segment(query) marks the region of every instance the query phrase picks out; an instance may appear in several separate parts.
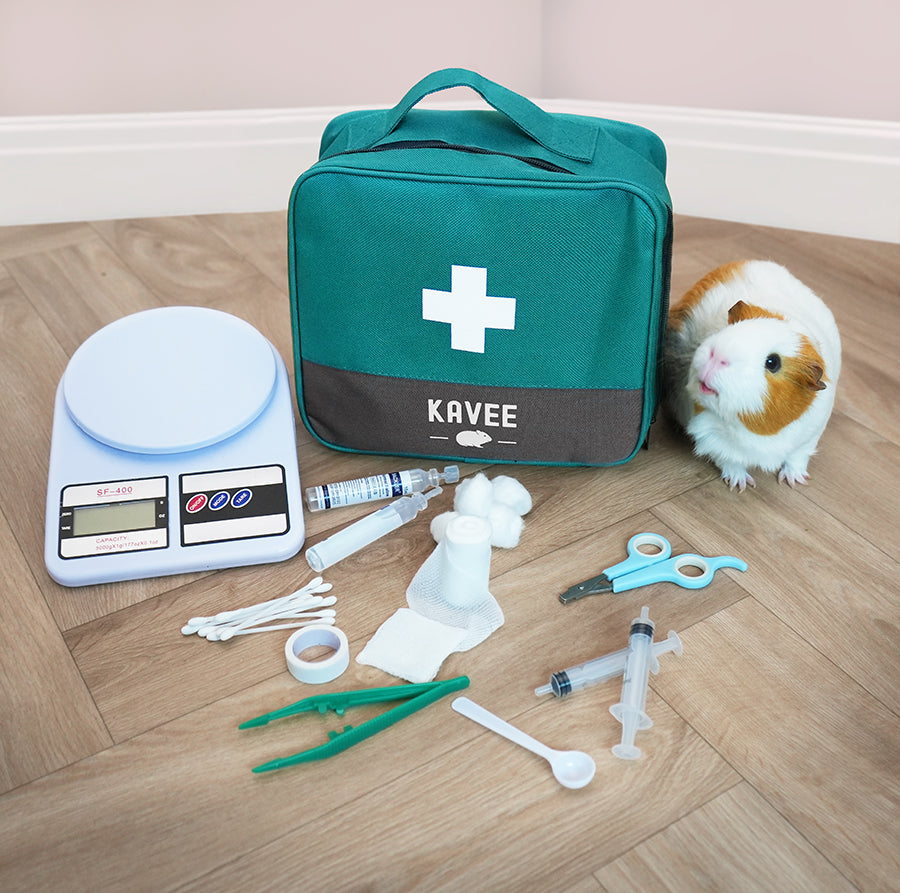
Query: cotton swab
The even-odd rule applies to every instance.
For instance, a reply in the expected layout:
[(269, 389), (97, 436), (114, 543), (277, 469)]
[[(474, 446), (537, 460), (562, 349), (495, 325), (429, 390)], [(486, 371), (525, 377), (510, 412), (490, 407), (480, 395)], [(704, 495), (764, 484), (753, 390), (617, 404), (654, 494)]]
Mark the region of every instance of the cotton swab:
[(320, 585), (313, 588), (307, 587), (285, 596), (255, 605), (244, 608), (221, 612), (212, 618), (205, 618), (213, 623), (230, 622), (243, 617), (248, 614), (265, 613), (270, 610), (276, 610), (283, 605), (309, 598), (315, 599), (317, 593), (329, 592), (332, 588), (332, 584), (321, 584), (321, 577), (316, 579), (320, 580)]
[(332, 584), (324, 583), (322, 576), (317, 576), (303, 587), (289, 594), (233, 611), (221, 612), (213, 617), (193, 618), (188, 623), (195, 624), (201, 621), (208, 622), (213, 622), (218, 618), (222, 618), (227, 615), (249, 611), (261, 610), (267, 607), (306, 593), (311, 594), (328, 591), (332, 588)]
[(316, 577), (306, 586), (288, 595), (247, 607), (221, 612), (211, 617), (197, 617), (191, 618), (182, 630), (188, 636), (201, 627), (232, 621), (247, 614), (264, 613), (270, 609), (275, 610), (283, 604), (306, 597), (314, 598), (318, 594), (332, 590), (332, 584), (324, 583), (321, 577)]
[(218, 613), (210, 617), (193, 617), (180, 629), (183, 635), (197, 634), (210, 641), (225, 641), (250, 629), (261, 632), (274, 629), (293, 627), (283, 624), (278, 626), (272, 625), (270, 621), (302, 619), (312, 622), (333, 623), (334, 611), (318, 611), (312, 610), (335, 604), (337, 600), (334, 596), (323, 597), (320, 593), (331, 591), (332, 584), (324, 582), (321, 576), (316, 576), (305, 586), (292, 593), (254, 605)]
[(277, 619), (287, 619), (311, 614), (313, 609), (327, 607), (336, 603), (337, 599), (334, 596), (283, 606), (281, 610), (241, 615), (240, 619), (230, 623), (209, 624), (196, 631), (199, 636), (207, 638), (213, 630), (225, 628), (238, 628), (244, 626), (249, 626)]
[(336, 622), (334, 617), (329, 617), (290, 624), (282, 624), (265, 627), (249, 628), (237, 630), (226, 629), (219, 634), (218, 638), (211, 641), (229, 641), (233, 636), (244, 635), (273, 631), (291, 629), (315, 625), (332, 625)]
[(260, 625), (271, 621), (311, 619), (323, 617), (333, 618), (336, 612), (332, 609), (314, 612), (285, 613), (266, 617), (259, 619), (253, 619), (241, 624), (230, 625), (207, 628), (205, 636), (202, 630), (197, 634), (212, 641), (222, 640), (224, 632), (236, 633), (247, 628), (257, 628), (262, 630), (275, 627)]
[[(290, 611), (310, 610), (333, 604), (337, 600), (333, 597), (326, 598), (312, 596), (301, 600), (297, 599), (290, 602), (276, 605), (271, 609), (258, 611), (244, 610), (237, 612), (222, 612), (229, 615), (226, 619), (204, 618), (197, 617), (183, 627), (180, 631), (185, 635), (190, 635), (195, 633), (205, 638), (209, 631), (213, 629), (250, 622), (261, 622), (268, 618)], [(199, 623), (194, 621), (204, 621)]]

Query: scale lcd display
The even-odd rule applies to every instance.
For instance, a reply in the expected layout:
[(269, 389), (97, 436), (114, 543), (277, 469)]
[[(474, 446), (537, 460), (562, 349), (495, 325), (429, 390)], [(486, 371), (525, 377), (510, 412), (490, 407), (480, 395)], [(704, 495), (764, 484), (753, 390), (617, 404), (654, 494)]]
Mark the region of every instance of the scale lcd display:
[(136, 501), (115, 503), (93, 506), (84, 506), (73, 508), (73, 535), (78, 536), (90, 536), (154, 528), (156, 520), (156, 499), (148, 499)]

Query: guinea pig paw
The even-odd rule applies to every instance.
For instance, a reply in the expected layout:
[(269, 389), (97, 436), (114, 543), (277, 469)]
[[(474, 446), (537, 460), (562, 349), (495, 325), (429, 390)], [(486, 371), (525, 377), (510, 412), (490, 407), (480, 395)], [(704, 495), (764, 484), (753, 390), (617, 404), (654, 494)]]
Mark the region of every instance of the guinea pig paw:
[(778, 479), (780, 483), (786, 483), (793, 488), (796, 485), (807, 485), (809, 478), (809, 474), (805, 471), (791, 468), (784, 466), (779, 472)]
[(732, 491), (736, 489), (740, 492), (744, 492), (747, 487), (756, 488), (756, 483), (752, 476), (745, 470), (731, 471), (723, 469), (722, 478)]

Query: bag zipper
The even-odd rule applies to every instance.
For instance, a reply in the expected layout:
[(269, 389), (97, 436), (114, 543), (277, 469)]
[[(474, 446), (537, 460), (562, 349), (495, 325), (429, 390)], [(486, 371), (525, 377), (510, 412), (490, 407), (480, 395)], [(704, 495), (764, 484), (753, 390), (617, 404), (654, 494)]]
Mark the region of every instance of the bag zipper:
[(570, 174), (574, 175), (572, 171), (541, 158), (514, 154), (491, 150), (475, 146), (449, 143), (441, 140), (409, 140), (387, 143), (363, 149), (341, 151), (326, 158), (332, 158), (341, 155), (405, 149), (439, 149), (466, 152), (471, 154), (501, 156), (511, 158), (525, 163), (533, 167), (550, 172)]

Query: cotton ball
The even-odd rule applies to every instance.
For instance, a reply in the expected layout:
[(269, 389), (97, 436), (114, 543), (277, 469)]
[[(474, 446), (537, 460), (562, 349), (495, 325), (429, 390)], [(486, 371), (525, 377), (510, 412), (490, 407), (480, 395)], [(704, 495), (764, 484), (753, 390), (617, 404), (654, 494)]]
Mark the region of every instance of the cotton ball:
[(507, 505), (520, 515), (526, 515), (532, 508), (532, 498), (527, 489), (516, 479), (506, 475), (499, 475), (492, 480), (493, 502)]
[(454, 510), (436, 515), (432, 520), (430, 526), (431, 535), (436, 542), (440, 543), (444, 538), (447, 528), (452, 520), (459, 515)]
[(512, 548), (518, 545), (524, 525), (522, 517), (513, 509), (501, 503), (495, 503), (491, 508), (488, 515), (488, 519), (492, 527), (492, 534), (491, 541), (492, 545), (504, 548)]
[(468, 478), (457, 485), (454, 500), (454, 508), (459, 514), (474, 515), (480, 517), (487, 517), (493, 500), (493, 486), (484, 473), (480, 472), (473, 477)]

